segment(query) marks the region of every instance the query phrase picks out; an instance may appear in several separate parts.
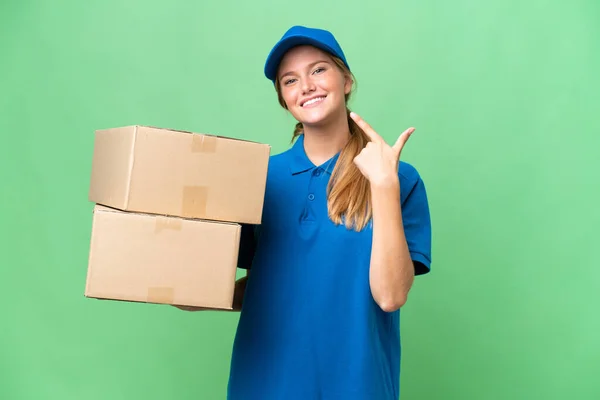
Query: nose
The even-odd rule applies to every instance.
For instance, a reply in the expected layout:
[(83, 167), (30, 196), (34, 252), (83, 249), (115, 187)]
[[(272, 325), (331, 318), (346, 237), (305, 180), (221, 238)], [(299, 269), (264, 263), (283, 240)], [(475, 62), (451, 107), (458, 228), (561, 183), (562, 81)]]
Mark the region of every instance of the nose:
[(315, 85), (313, 81), (309, 78), (305, 78), (307, 79), (303, 79), (302, 83), (302, 87), (303, 93), (307, 93), (311, 92), (315, 90)]

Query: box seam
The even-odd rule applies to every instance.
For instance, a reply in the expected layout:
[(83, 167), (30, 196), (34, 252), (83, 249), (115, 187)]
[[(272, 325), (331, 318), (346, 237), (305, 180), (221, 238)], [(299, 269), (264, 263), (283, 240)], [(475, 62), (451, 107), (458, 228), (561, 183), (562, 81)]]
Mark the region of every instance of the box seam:
[(103, 207), (102, 212), (108, 212), (122, 214), (127, 214), (140, 216), (144, 217), (155, 218), (163, 217), (162, 218), (176, 219), (181, 220), (185, 222), (201, 222), (213, 224), (218, 225), (237, 226), (245, 222), (239, 222), (219, 220), (210, 219), (202, 218), (194, 218), (184, 217), (173, 215), (161, 213), (146, 212), (140, 211), (125, 211), (112, 207), (102, 205)]
[(96, 222), (97, 212), (97, 207), (94, 207), (92, 214), (91, 234), (90, 237), (90, 249), (88, 257), (88, 264), (87, 273), (86, 277), (85, 296), (90, 296), (90, 287), (92, 267), (92, 262), (94, 250), (94, 234), (95, 232), (94, 227)]
[(210, 133), (203, 133), (194, 131), (190, 131), (173, 128), (162, 128), (157, 126), (147, 125), (136, 125), (141, 127), (160, 130), (164, 130), (168, 131), (189, 134), (195, 134), (209, 136), (214, 138), (246, 143), (271, 147), (269, 144), (251, 140), (230, 136), (226, 136)]
[(133, 170), (135, 162), (135, 158), (136, 146), (138, 126), (136, 124), (133, 129), (133, 139), (131, 144), (130, 155), (129, 169), (128, 171), (126, 192), (125, 203), (125, 208), (129, 208), (131, 188), (131, 184), (133, 177)]

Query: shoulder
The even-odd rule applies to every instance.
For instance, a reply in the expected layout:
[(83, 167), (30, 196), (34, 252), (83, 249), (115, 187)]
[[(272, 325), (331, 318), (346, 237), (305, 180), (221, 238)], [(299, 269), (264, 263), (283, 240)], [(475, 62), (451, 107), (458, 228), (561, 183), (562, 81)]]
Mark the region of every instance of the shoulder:
[(290, 158), (292, 155), (292, 149), (290, 148), (278, 153), (270, 155), (269, 160), (269, 164), (276, 165), (280, 165), (284, 164), (289, 163)]
[(402, 204), (413, 203), (420, 203), (427, 204), (427, 197), (425, 185), (421, 176), (417, 168), (410, 164), (401, 161), (398, 170), (401, 194), (401, 198)]
[(275, 154), (270, 155), (269, 159), (271, 163), (272, 162), (283, 162), (286, 160), (288, 160), (291, 155), (291, 153), (292, 149), (287, 149), (283, 151)]
[(421, 177), (416, 167), (409, 163), (402, 161), (400, 161), (398, 169), (398, 174), (402, 184), (403, 183), (411, 187), (415, 185), (420, 181), (421, 181)]
[(279, 153), (270, 155), (268, 162), (268, 176), (271, 178), (281, 175), (284, 171), (289, 171), (290, 165), (291, 160), (293, 156), (290, 148)]

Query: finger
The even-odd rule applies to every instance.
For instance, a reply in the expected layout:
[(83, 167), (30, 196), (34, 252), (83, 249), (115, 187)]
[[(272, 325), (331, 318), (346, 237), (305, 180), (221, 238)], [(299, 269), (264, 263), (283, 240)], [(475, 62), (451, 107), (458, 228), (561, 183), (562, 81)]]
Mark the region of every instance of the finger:
[(383, 141), (382, 137), (365, 121), (359, 116), (354, 112), (351, 112), (350, 115), (351, 117), (370, 139), (375, 142), (379, 142)]
[(398, 138), (393, 147), (394, 150), (399, 154), (406, 142), (412, 134), (416, 128), (412, 127), (404, 131)]

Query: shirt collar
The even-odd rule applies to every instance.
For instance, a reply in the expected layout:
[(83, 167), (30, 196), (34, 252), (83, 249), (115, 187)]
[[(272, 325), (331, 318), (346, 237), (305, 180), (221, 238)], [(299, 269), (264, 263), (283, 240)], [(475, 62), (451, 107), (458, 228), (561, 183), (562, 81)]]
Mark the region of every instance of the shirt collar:
[[(304, 147), (304, 134), (300, 134), (291, 148), (290, 171), (293, 175), (307, 171), (318, 167), (307, 157)], [(331, 175), (336, 164), (339, 154), (339, 152), (328, 160), (323, 163), (320, 167)]]

